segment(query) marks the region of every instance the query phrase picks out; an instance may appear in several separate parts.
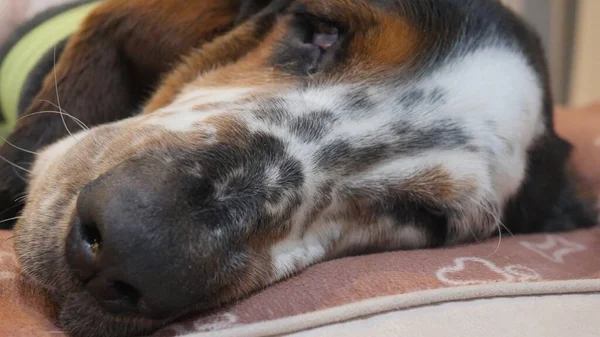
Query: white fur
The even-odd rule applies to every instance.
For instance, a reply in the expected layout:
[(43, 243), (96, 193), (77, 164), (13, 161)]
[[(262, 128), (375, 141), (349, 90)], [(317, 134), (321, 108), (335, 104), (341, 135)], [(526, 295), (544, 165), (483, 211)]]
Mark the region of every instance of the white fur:
[(336, 225), (332, 225), (330, 229), (325, 223), (324, 226), (327, 235), (322, 234), (323, 228), (314, 231), (305, 236), (299, 237), (290, 237), (274, 245), (271, 249), (271, 253), (273, 257), (273, 268), (276, 274), (276, 278), (280, 279), (290, 275), (296, 271), (306, 267), (315, 262), (322, 260), (325, 256), (326, 252), (325, 245), (327, 241), (335, 238), (335, 232)]
[[(542, 90), (536, 75), (521, 55), (506, 49), (488, 48), (474, 53), (449, 64), (420, 83), (411, 84), (428, 89), (442, 88), (446, 93), (440, 107), (424, 105), (408, 112), (389, 102), (396, 94), (381, 87), (375, 101), (381, 104), (380, 111), (360, 123), (343, 118), (328, 138), (333, 139), (346, 138), (353, 143), (360, 142), (385, 141), (392, 135), (384, 131), (390, 123), (405, 118), (425, 127), (432, 126), (443, 117), (456, 121), (469, 132), (476, 145), (489, 148), (493, 153), (493, 158), (478, 153), (432, 150), (416, 156), (393, 158), (369, 171), (349, 178), (343, 184), (350, 186), (375, 186), (381, 182), (405, 179), (425, 169), (440, 165), (458, 181), (462, 179), (474, 179), (477, 189), (470, 198), (471, 202), (464, 205), (465, 221), (454, 223), (462, 240), (476, 233), (483, 236), (491, 234), (499, 224), (499, 211), (509, 197), (516, 193), (525, 176), (527, 149), (543, 131), (541, 117)], [(365, 229), (349, 226), (345, 233), (331, 235), (331, 225), (323, 227), (313, 225), (302, 237), (296, 230), (285, 240), (274, 246), (271, 253), (275, 262), (274, 267), (278, 276), (285, 275), (299, 266), (307, 266), (325, 259), (326, 247), (335, 246), (330, 252), (343, 251), (354, 246), (366, 247), (377, 242), (377, 233), (381, 231), (394, 238), (395, 248), (417, 247), (425, 244), (423, 233), (410, 223), (400, 229), (386, 228), (385, 220), (380, 220), (380, 224), (374, 227), (369, 226)], [(343, 106), (343, 102), (335, 103), (340, 91), (336, 88), (321, 88), (319, 95), (304, 94), (312, 109), (320, 107), (315, 97), (321, 98), (322, 107)], [(482, 225), (480, 215), (490, 211), (495, 221), (487, 228), (477, 228)], [(294, 103), (294, 112), (304, 113), (312, 110)], [(495, 129), (490, 131), (488, 121), (493, 123)], [(479, 204), (491, 204), (499, 207), (491, 208)], [(341, 114), (345, 111), (332, 110)]]
[(146, 120), (146, 125), (152, 125), (161, 127), (174, 132), (183, 132), (198, 131), (200, 122), (212, 116), (221, 114), (228, 111), (220, 109), (199, 110), (198, 107), (210, 104), (224, 104), (238, 101), (247, 97), (251, 94), (257, 91), (255, 87), (226, 87), (224, 88), (214, 88), (188, 89), (177, 96), (174, 102), (166, 107), (155, 112), (148, 116)]
[(79, 141), (85, 137), (90, 133), (90, 130), (83, 130), (68, 136), (67, 136), (41, 150), (37, 155), (31, 170), (31, 178), (34, 179), (42, 175), (57, 159), (62, 157), (65, 154)]
[(177, 96), (174, 102), (170, 106), (171, 108), (180, 109), (191, 109), (195, 106), (206, 104), (234, 102), (247, 96), (256, 91), (254, 87), (227, 87), (221, 88), (217, 87), (213, 88), (195, 88), (191, 87), (184, 90), (181, 94)]
[[(490, 146), (499, 157), (496, 164), (495, 190), (503, 200), (514, 194), (522, 182), (525, 172), (525, 153), (533, 141), (544, 132), (541, 113), (542, 105), (542, 89), (538, 79), (532, 68), (527, 64), (523, 56), (505, 49), (492, 48), (479, 51), (452, 64), (429, 80), (433, 84), (439, 84), (450, 91), (449, 98), (443, 109), (445, 115), (460, 120), (469, 127), (470, 131), (476, 133), (480, 140), (480, 144)], [(494, 134), (482, 126), (486, 121), (493, 121), (498, 128)], [(512, 155), (505, 149), (502, 143), (505, 139), (514, 146), (515, 151)]]
[(147, 120), (146, 125), (150, 125), (157, 126), (169, 131), (182, 133), (194, 131), (199, 131), (199, 129), (205, 127), (201, 122), (209, 117), (221, 114), (224, 111), (218, 110), (212, 110), (199, 112), (194, 110), (181, 110), (183, 111), (178, 111), (176, 115), (170, 113), (168, 114), (163, 114), (159, 111)]

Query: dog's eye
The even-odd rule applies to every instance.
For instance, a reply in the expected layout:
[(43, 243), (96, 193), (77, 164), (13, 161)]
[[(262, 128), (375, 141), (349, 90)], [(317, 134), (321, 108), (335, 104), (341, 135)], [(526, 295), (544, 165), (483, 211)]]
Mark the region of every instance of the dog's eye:
[(319, 47), (323, 52), (335, 46), (340, 39), (340, 30), (337, 24), (331, 22), (305, 13), (301, 14), (297, 14), (295, 21), (296, 29), (304, 33), (304, 42)]
[(276, 66), (288, 72), (300, 75), (304, 75), (313, 74), (329, 70), (336, 63), (343, 38), (342, 29), (337, 25), (333, 23), (306, 13), (296, 13), (289, 24), (286, 36), (282, 39), (274, 57), (274, 62)]
[(339, 39), (339, 32), (337, 28), (326, 24), (319, 24), (315, 29), (313, 33), (312, 40), (312, 44), (324, 50), (326, 50), (333, 46)]

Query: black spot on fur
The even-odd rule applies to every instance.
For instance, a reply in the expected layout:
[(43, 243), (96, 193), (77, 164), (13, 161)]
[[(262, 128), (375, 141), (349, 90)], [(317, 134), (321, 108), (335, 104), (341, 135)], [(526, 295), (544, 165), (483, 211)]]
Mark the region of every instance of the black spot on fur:
[(302, 168), (302, 163), (295, 159), (288, 159), (280, 165), (279, 169), (280, 171), (280, 175), (277, 181), (277, 184), (285, 188), (290, 189), (298, 189), (303, 185), (304, 181), (304, 174)]
[(366, 113), (375, 108), (375, 103), (370, 97), (367, 90), (355, 90), (346, 95), (345, 100), (349, 111), (352, 116), (357, 117), (362, 117)]
[(383, 191), (379, 194), (375, 194), (371, 188), (351, 188), (343, 190), (344, 196), (352, 198), (357, 197), (362, 198), (366, 198), (371, 201), (368, 206), (369, 210), (368, 216), (372, 218), (372, 221), (377, 221), (383, 217), (387, 217), (392, 220), (394, 224), (399, 230), (408, 225), (415, 226), (417, 230), (421, 230), (426, 238), (426, 242), (427, 247), (438, 247), (444, 245), (448, 238), (448, 229), (449, 219), (452, 214), (452, 210), (444, 209), (430, 200), (425, 200), (417, 199), (413, 196), (403, 191), (392, 188)]
[(261, 121), (277, 125), (281, 125), (291, 118), (289, 112), (287, 111), (285, 99), (281, 98), (277, 97), (278, 98), (272, 98), (262, 101), (258, 103), (259, 107), (254, 110), (253, 113), (256, 118)]
[(286, 152), (282, 141), (270, 135), (262, 133), (257, 133), (252, 135), (245, 146), (235, 146), (228, 144), (218, 144), (196, 151), (192, 157), (187, 156), (186, 160), (198, 164), (202, 167), (202, 174), (212, 181), (217, 185), (222, 185), (222, 195), (229, 200), (241, 198), (244, 204), (253, 203), (260, 203), (265, 197), (266, 169), (285, 160)]
[(466, 145), (464, 149), (469, 152), (473, 153), (477, 153), (481, 152), (481, 148), (479, 146), (473, 145)]
[(302, 168), (302, 162), (291, 158), (286, 160), (280, 165), (278, 166), (278, 170), (279, 175), (275, 182), (269, 183), (267, 187), (267, 201), (271, 203), (276, 203), (280, 202), (285, 194), (289, 194), (290, 191), (294, 191), (298, 192), (299, 188), (303, 185), (305, 177)]
[(319, 168), (323, 168), (328, 169), (339, 165), (352, 159), (351, 158), (353, 149), (352, 145), (346, 141), (338, 141), (325, 146), (320, 149), (316, 156), (316, 163)]
[(440, 88), (435, 88), (429, 93), (428, 98), (428, 102), (431, 104), (439, 104), (444, 103), (445, 98), (445, 94), (446, 94), (444, 90)]
[(444, 211), (437, 207), (428, 204), (424, 201), (409, 200), (407, 197), (402, 198), (395, 198), (386, 202), (384, 214), (391, 216), (398, 226), (414, 225), (418, 229), (422, 229), (427, 237), (427, 247), (437, 247), (442, 245), (446, 242), (448, 229), (448, 217)]
[(436, 125), (431, 127), (419, 128), (404, 120), (396, 123), (392, 125), (392, 131), (399, 137), (397, 147), (397, 151), (411, 153), (432, 149), (450, 149), (462, 146), (467, 144), (470, 138), (460, 126), (451, 120), (444, 119), (436, 122)]
[(405, 108), (403, 109), (410, 110), (414, 108), (414, 107), (424, 102), (425, 98), (425, 93), (423, 89), (415, 89), (407, 92), (401, 96), (399, 100), (400, 104)]
[(417, 106), (425, 104), (432, 105), (437, 105), (443, 103), (445, 99), (445, 91), (441, 88), (435, 88), (428, 91), (424, 89), (418, 88), (406, 92), (399, 97), (399, 102), (405, 110), (414, 110)]
[(319, 140), (328, 133), (337, 119), (337, 118), (333, 112), (325, 110), (318, 111), (315, 111), (299, 117), (294, 118), (289, 125), (291, 132), (306, 142), (313, 142)]
[(344, 174), (349, 174), (353, 172), (360, 171), (386, 158), (389, 152), (390, 146), (382, 143), (377, 143), (364, 146), (353, 146), (347, 141), (337, 141), (327, 145), (320, 149), (316, 155), (316, 162), (318, 167), (323, 169), (344, 170)]
[[(267, 226), (268, 221), (284, 221), (300, 204), (302, 200), (300, 191), (305, 179), (302, 163), (288, 154), (285, 148), (285, 144), (279, 139), (269, 134), (258, 132), (251, 135), (246, 142), (241, 145), (221, 144), (201, 148), (192, 155), (185, 154), (183, 159), (192, 165), (202, 166), (201, 175), (214, 184), (213, 197), (209, 203), (204, 203), (198, 211), (203, 215), (201, 219), (196, 215), (192, 215), (197, 222), (211, 221), (205, 226), (234, 230), (243, 226), (251, 230), (257, 226)], [(265, 214), (265, 207), (268, 203), (281, 209), (277, 214)], [(267, 175), (275, 168), (278, 174), (275, 179)]]
[(330, 143), (321, 148), (316, 155), (316, 163), (319, 168), (328, 169), (344, 169), (349, 173), (362, 170), (392, 156), (409, 155), (428, 150), (435, 149), (445, 150), (463, 147), (467, 145), (470, 138), (463, 129), (451, 120), (440, 120), (433, 127), (418, 128), (407, 121), (397, 122), (391, 126), (392, 131), (398, 138), (392, 142), (388, 143), (380, 142), (364, 145), (359, 142), (352, 144), (348, 141), (341, 140)]

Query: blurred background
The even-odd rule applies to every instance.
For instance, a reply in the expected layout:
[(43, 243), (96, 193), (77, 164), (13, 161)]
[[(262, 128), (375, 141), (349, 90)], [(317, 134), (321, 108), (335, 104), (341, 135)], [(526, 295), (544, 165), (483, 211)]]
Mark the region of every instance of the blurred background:
[(541, 35), (548, 57), (553, 85), (553, 91), (556, 103), (572, 105), (585, 105), (600, 100), (600, 0), (501, 0), (520, 14), (531, 24), (536, 28)]

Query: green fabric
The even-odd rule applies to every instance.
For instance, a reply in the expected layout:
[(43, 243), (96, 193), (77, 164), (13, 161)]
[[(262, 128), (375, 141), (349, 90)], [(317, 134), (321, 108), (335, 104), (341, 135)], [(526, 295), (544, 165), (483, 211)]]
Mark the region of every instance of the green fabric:
[(11, 129), (8, 125), (9, 124), (0, 124), (0, 145), (4, 143), (4, 139), (6, 139), (10, 133)]
[[(13, 128), (17, 120), (19, 99), (28, 75), (40, 60), (45, 53), (49, 51), (62, 40), (74, 33), (88, 14), (96, 7), (98, 3), (88, 3), (71, 9), (57, 15), (39, 25), (20, 39), (17, 43), (9, 52), (0, 66), (0, 104), (4, 119), (4, 124), (0, 124), (0, 136), (5, 138)], [(4, 140), (0, 139), (0, 145)]]

